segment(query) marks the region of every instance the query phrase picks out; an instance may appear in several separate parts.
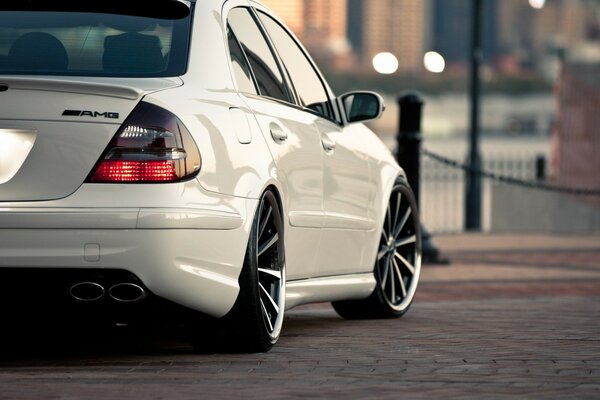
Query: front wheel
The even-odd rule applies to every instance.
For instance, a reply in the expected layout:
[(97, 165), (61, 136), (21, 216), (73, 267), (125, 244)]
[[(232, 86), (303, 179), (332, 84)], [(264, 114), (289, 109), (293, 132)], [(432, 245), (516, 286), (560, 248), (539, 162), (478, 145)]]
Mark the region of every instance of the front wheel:
[(349, 319), (382, 318), (400, 317), (409, 309), (415, 293), (420, 273), (422, 248), (419, 216), (413, 192), (403, 180), (398, 179), (392, 191), (385, 216), (374, 268), (374, 273), (377, 284), (371, 296), (364, 300), (340, 301), (332, 303), (333, 307), (340, 316)]

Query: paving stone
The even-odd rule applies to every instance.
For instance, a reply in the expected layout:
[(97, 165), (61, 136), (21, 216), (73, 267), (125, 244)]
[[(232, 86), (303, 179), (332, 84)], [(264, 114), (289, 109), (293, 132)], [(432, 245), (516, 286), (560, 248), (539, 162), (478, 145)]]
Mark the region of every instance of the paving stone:
[(0, 343), (0, 399), (113, 399), (117, 398), (156, 399), (238, 398), (259, 399), (304, 398), (425, 399), (439, 398), (474, 399), (600, 399), (600, 237), (485, 235), (462, 235), (438, 238), (441, 250), (453, 263), (449, 266), (424, 266), (419, 293), (409, 313), (399, 320), (344, 321), (326, 304), (299, 307), (288, 313), (280, 343), (268, 354), (195, 354), (180, 335), (159, 339), (150, 334), (139, 343), (123, 337), (118, 345), (95, 338), (102, 346), (98, 349), (67, 343), (53, 349), (50, 341), (42, 350), (17, 334), (11, 341)]

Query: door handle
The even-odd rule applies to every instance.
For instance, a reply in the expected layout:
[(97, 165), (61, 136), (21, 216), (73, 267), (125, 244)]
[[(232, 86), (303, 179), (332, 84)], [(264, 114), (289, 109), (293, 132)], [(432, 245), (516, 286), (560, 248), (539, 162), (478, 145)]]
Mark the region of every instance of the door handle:
[(321, 140), (324, 150), (328, 152), (332, 152), (335, 149), (336, 145), (334, 141), (328, 137), (324, 135), (323, 135)]
[(275, 124), (271, 124), (270, 127), (270, 132), (272, 137), (275, 142), (279, 143), (283, 142), (288, 139), (288, 135), (282, 128)]

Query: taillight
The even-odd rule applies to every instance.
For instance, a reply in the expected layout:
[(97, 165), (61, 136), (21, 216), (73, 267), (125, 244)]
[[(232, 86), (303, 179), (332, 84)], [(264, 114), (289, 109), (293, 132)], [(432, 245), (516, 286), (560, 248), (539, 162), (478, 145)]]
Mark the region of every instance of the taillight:
[(199, 151), (189, 131), (177, 117), (165, 109), (149, 103), (141, 102), (127, 119), (109, 144), (102, 157), (88, 178), (86, 182), (99, 183), (147, 183), (174, 182), (192, 178), (199, 172), (201, 165), (201, 159)]

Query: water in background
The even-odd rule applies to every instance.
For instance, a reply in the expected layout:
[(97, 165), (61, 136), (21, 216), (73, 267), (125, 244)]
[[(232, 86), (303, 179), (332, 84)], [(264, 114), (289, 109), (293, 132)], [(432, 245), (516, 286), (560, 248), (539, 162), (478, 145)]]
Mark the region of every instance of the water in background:
[[(541, 156), (549, 162), (551, 150), (550, 140), (554, 117), (554, 100), (550, 94), (518, 97), (496, 96), (487, 97), (483, 100), (481, 136), (481, 151), (485, 169), (501, 174), (527, 180), (536, 180), (536, 159)], [(421, 212), (423, 221), (432, 233), (462, 232), (464, 226), (464, 172), (423, 157), (421, 164)], [(423, 146), (429, 150), (460, 162), (465, 162), (468, 149), (469, 115), (469, 103), (467, 95), (452, 95), (427, 97), (423, 115)], [(394, 149), (398, 120), (398, 107), (394, 98), (387, 98), (385, 116), (370, 126), (390, 148)], [(492, 231), (492, 182), (484, 179), (482, 196), (483, 208), (482, 222), (484, 231)]]

